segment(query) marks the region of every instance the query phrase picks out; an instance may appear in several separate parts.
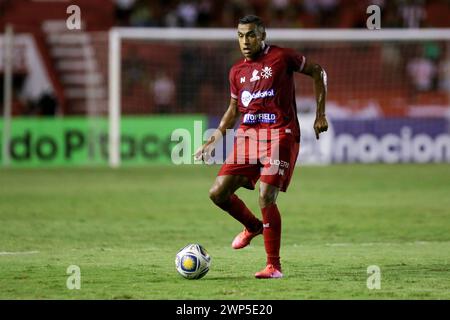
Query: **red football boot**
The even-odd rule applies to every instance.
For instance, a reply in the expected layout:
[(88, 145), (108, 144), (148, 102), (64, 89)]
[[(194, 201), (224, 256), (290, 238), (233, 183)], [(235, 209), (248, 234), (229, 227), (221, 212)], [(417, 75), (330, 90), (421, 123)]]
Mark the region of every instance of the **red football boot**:
[(249, 243), (250, 245), (251, 240), (256, 236), (263, 233), (263, 225), (259, 230), (255, 232), (251, 232), (246, 229), (246, 228), (235, 237), (232, 243), (232, 248), (235, 249), (240, 249), (246, 247)]
[(269, 264), (261, 271), (256, 273), (255, 276), (257, 278), (262, 279), (277, 278), (281, 278), (283, 277), (283, 273), (282, 275), (281, 270), (279, 270), (272, 265), (273, 264)]

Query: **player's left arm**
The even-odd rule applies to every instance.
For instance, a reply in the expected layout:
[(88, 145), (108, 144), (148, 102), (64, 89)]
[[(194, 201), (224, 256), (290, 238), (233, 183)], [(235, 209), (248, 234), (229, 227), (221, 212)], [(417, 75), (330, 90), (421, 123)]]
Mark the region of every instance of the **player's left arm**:
[(305, 74), (313, 78), (314, 82), (314, 89), (316, 100), (317, 107), (316, 114), (316, 118), (314, 124), (314, 128), (317, 140), (319, 138), (319, 134), (328, 130), (328, 124), (326, 118), (325, 111), (325, 107), (327, 91), (327, 75), (325, 71), (319, 64), (312, 62), (306, 61), (301, 73)]

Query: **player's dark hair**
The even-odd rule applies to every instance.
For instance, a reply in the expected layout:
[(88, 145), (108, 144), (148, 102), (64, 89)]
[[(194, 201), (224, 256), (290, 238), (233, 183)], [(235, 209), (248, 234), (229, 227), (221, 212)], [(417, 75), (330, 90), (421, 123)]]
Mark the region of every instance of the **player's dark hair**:
[(239, 19), (239, 24), (248, 24), (252, 23), (256, 25), (258, 30), (262, 33), (265, 32), (265, 27), (264, 23), (260, 17), (255, 15), (247, 15)]

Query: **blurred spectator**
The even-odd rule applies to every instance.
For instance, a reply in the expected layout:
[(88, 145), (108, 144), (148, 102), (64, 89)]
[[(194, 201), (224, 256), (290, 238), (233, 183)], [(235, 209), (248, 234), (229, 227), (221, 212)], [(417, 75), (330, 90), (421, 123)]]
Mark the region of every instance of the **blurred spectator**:
[(246, 14), (253, 12), (253, 10), (248, 2), (243, 0), (230, 0), (225, 3), (225, 5), (224, 9), (221, 13), (225, 16), (224, 18), (224, 22), (226, 26), (236, 26), (238, 20)]
[(306, 12), (313, 15), (317, 15), (319, 11), (319, 5), (317, 1), (315, 0), (303, 0), (303, 6)]
[(339, 0), (304, 0), (303, 5), (306, 11), (310, 14), (316, 17), (316, 25), (323, 27), (330, 27), (336, 24), (336, 20), (338, 16), (337, 11), (339, 4)]
[(192, 0), (183, 0), (185, 1), (181, 1), (177, 8), (177, 15), (181, 26), (184, 27), (195, 27), (197, 23), (197, 21), (199, 14), (199, 9), (196, 4), (197, 3)]
[(163, 26), (168, 27), (178, 27), (178, 18), (176, 10), (176, 6), (173, 5), (175, 4), (169, 3), (168, 5), (164, 6), (163, 11)]
[(149, 27), (156, 26), (157, 24), (153, 19), (151, 10), (149, 5), (146, 1), (141, 0), (137, 4), (133, 10), (130, 17), (130, 25), (136, 27)]
[(398, 44), (393, 42), (385, 42), (382, 46), (382, 54), (383, 62), (386, 68), (388, 68), (392, 70), (398, 70), (401, 65), (402, 60), (401, 51), (399, 48)]
[(40, 116), (52, 116), (56, 115), (58, 107), (57, 99), (52, 93), (48, 92), (43, 92), (36, 100), (28, 101), (27, 106), (28, 110), (24, 112), (29, 115), (35, 116), (39, 115)]
[(382, 12), (381, 17), (382, 21), (381, 28), (398, 28), (402, 27), (402, 20), (398, 12), (397, 6), (395, 2), (393, 1), (388, 1), (382, 9)]
[(442, 51), (440, 45), (436, 42), (432, 41), (429, 41), (424, 44), (424, 56), (429, 59), (430, 59), (435, 62), (438, 62), (441, 56)]
[(292, 16), (290, 15), (288, 10), (289, 6), (289, 0), (271, 0), (271, 9), (273, 17), (271, 21), (270, 25), (275, 28), (289, 27), (290, 24), (291, 26), (291, 18)]
[(173, 100), (174, 102), (175, 86), (174, 82), (164, 71), (157, 73), (156, 79), (152, 82), (151, 86), (151, 90), (153, 97), (155, 108), (154, 112), (159, 113), (166, 113), (170, 111), (168, 110), (173, 110), (172, 106)]
[(435, 78), (437, 74), (437, 68), (433, 61), (423, 56), (422, 56), (411, 59), (408, 63), (407, 67), (407, 71), (415, 88), (419, 92), (425, 92), (434, 89)]
[(203, 0), (115, 0), (117, 25), (146, 26), (184, 27), (233, 27), (240, 17), (250, 13), (259, 15), (272, 27), (293, 28), (298, 27), (331, 28), (366, 28), (366, 8), (370, 5), (378, 5), (382, 11), (382, 28), (415, 28), (429, 26), (450, 27), (450, 19), (446, 19), (450, 14), (450, 6), (447, 0), (397, 0), (393, 1), (381, 0), (231, 0), (225, 1)]
[(202, 52), (199, 52), (194, 48), (187, 46), (182, 49), (181, 57), (181, 66), (180, 75), (178, 80), (177, 91), (178, 105), (182, 107), (185, 112), (194, 112), (198, 106), (198, 101), (200, 93), (200, 87), (203, 80), (205, 79), (204, 74), (204, 61), (202, 58)]
[(211, 0), (201, 0), (198, 6), (198, 19), (197, 19), (199, 28), (200, 27), (207, 27), (212, 24), (212, 16), (213, 4)]
[(120, 26), (126, 26), (130, 24), (129, 18), (135, 4), (136, 0), (115, 0), (115, 12), (117, 24)]
[(271, 0), (271, 5), (274, 10), (277, 11), (285, 12), (289, 5), (289, 0)]
[(337, 14), (336, 14), (339, 7), (339, 0), (316, 0), (319, 10), (319, 25), (323, 27), (331, 27), (335, 25), (337, 21), (336, 20), (338, 16)]
[(40, 114), (46, 116), (53, 116), (56, 114), (57, 108), (57, 101), (54, 95), (50, 93), (44, 93), (39, 99), (37, 102), (37, 107), (39, 111)]
[(145, 61), (139, 56), (135, 48), (131, 48), (129, 53), (124, 55), (123, 64), (123, 68), (124, 72), (123, 76), (124, 86), (124, 94), (128, 95), (132, 94), (131, 90), (135, 87), (143, 82), (145, 78), (145, 70), (143, 70), (142, 66), (145, 65)]
[(399, 14), (403, 21), (403, 27), (410, 28), (420, 28), (422, 25), (426, 17), (426, 11), (424, 7), (424, 0), (404, 0), (400, 2), (399, 9)]

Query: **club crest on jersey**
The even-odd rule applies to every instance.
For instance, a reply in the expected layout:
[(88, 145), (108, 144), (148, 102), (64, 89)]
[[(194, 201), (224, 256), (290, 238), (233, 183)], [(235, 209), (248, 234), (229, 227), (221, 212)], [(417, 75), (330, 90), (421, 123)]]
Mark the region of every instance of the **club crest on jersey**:
[(272, 68), (267, 66), (265, 67), (261, 70), (261, 75), (264, 79), (268, 79), (268, 78), (272, 77)]
[(257, 70), (253, 70), (252, 75), (251, 79), (250, 77), (250, 82), (252, 82), (260, 80), (260, 76), (258, 76), (259, 71)]
[(261, 91), (255, 92), (257, 93), (252, 93), (246, 90), (242, 91), (241, 96), (241, 101), (244, 106), (247, 107), (253, 99), (264, 98), (268, 97), (272, 97), (276, 94), (275, 93), (274, 89), (268, 89), (270, 90)]

